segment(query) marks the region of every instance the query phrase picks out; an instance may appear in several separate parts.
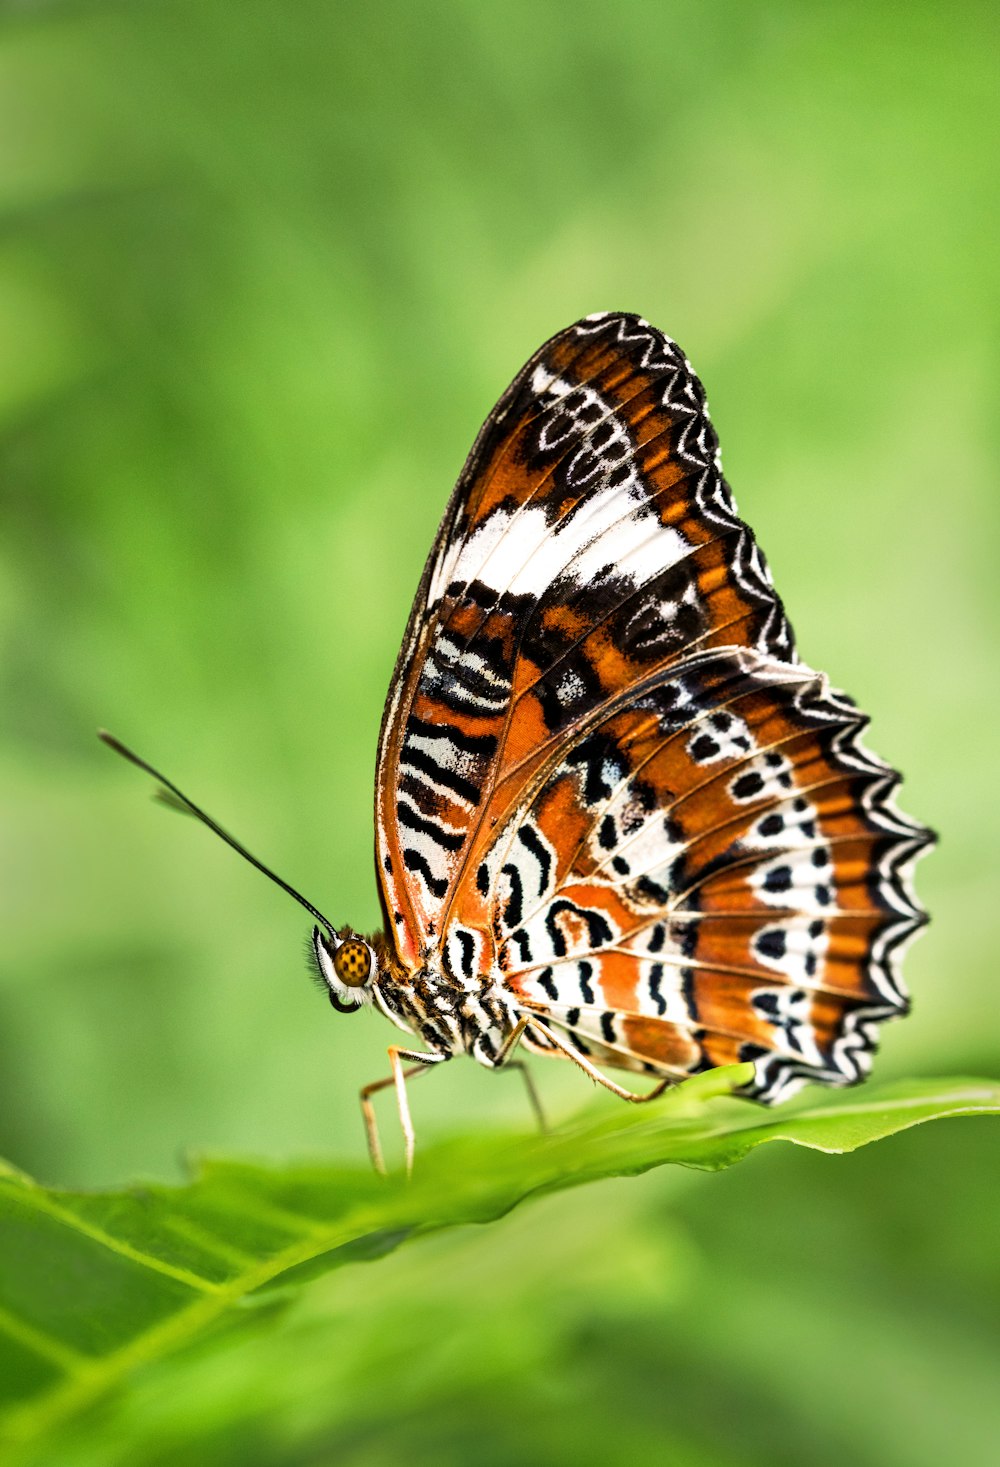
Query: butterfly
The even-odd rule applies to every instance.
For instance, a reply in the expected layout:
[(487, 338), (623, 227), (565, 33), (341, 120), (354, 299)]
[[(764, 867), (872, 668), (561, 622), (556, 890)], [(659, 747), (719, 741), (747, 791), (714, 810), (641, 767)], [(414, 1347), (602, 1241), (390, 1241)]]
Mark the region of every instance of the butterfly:
[[(908, 1011), (899, 959), (926, 916), (912, 892), (911, 867), (934, 837), (893, 804), (899, 774), (862, 745), (867, 716), (798, 657), (791, 628), (754, 535), (736, 514), (700, 383), (678, 345), (636, 315), (602, 312), (560, 331), (531, 357), (486, 419), (449, 502), (417, 592), (382, 718), (376, 777), (376, 867), (385, 931), (368, 938), (335, 926), (154, 769), (106, 733), (104, 740), (159, 780), (170, 801), (200, 818), (313, 914), (312, 959), (332, 1005), (343, 1013), (371, 1004), (408, 1037), (388, 1050), (391, 1074), (361, 1091), (371, 1157), (384, 1170), (371, 1097), (390, 1085), (396, 1089), (409, 1169), (415, 1147), (405, 1081), (461, 1053), (492, 1069), (515, 1064), (517, 1049), (570, 1060), (614, 1094), (638, 1103), (707, 1068), (751, 1061), (754, 1078), (739, 1093), (771, 1104), (811, 1081), (841, 1087), (867, 1075), (881, 1022)], [(649, 1076), (652, 1088), (637, 1092), (605, 1072)]]

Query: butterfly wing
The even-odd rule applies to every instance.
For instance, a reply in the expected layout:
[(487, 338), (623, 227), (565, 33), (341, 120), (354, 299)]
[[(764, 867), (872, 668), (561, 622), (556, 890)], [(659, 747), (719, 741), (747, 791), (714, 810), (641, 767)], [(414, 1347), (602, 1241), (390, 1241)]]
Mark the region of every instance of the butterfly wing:
[(440, 939), (443, 917), (467, 868), (474, 835), (519, 797), (532, 769), (579, 718), (646, 672), (707, 645), (741, 644), (792, 657), (791, 635), (750, 532), (736, 517), (716, 460), (716, 445), (700, 386), (679, 348), (635, 316), (607, 315), (585, 320), (554, 337), (524, 367), (486, 421), (456, 486), (419, 587), (383, 719), (377, 771), (377, 858), (387, 913), (401, 960), (412, 966)]
[[(798, 972), (720, 958), (745, 943), (782, 912), (805, 922), (808, 908), (789, 895), (781, 907), (765, 898), (738, 822), (747, 813), (722, 776), (728, 758), (747, 762), (801, 752), (804, 781), (813, 778), (805, 744), (823, 726), (832, 783), (850, 778), (852, 754), (841, 762), (832, 727), (857, 730), (858, 716), (797, 662), (792, 635), (752, 534), (737, 516), (721, 470), (701, 387), (677, 346), (637, 317), (609, 314), (583, 320), (546, 343), (519, 374), (482, 429), (450, 502), (415, 603), (383, 723), (377, 783), (377, 854), (388, 927), (402, 968), (413, 971), (438, 954), (446, 975), (467, 988), (502, 973), (511, 988), (611, 1063), (681, 1073), (754, 1043), (762, 1050), (761, 1077), (782, 1035), (748, 1022), (771, 1001), (754, 995), (767, 984), (781, 991), (781, 1019)], [(639, 918), (676, 924), (698, 912), (702, 1003), (664, 1009), (643, 989), (648, 963)], [(872, 938), (862, 953), (856, 924), (836, 953), (854, 972), (845, 1006), (885, 962), (875, 938), (891, 917), (882, 891), (866, 906)], [(722, 737), (727, 715), (736, 729), (779, 710), (791, 721), (781, 735), (770, 728), (746, 748)], [(700, 785), (682, 786), (685, 716), (701, 742)], [(561, 955), (536, 936), (565, 928), (577, 935)], [(613, 823), (630, 849), (602, 848), (605, 859), (594, 867), (594, 841), (609, 840)], [(642, 777), (629, 760), (665, 737)], [(874, 837), (865, 832), (853, 861), (876, 860)], [(877, 800), (880, 816), (893, 777), (879, 765)], [(629, 883), (625, 872), (640, 851), (650, 870)], [(908, 822), (890, 841), (920, 841)], [(571, 978), (572, 963), (592, 965), (590, 979)], [(826, 724), (804, 706), (830, 706)], [(700, 1031), (720, 1035), (716, 1048), (705, 1048)], [(686, 864), (666, 869), (680, 844)], [(916, 922), (911, 899), (898, 921)], [(649, 818), (636, 835), (640, 806)]]
[(749, 1093), (771, 1101), (806, 1079), (844, 1085), (866, 1074), (876, 1023), (908, 1007), (898, 973), (898, 953), (924, 919), (908, 885), (908, 870), (928, 836), (894, 809), (890, 797), (899, 777), (859, 742), (866, 719), (812, 670), (733, 648), (692, 658), (630, 692), (581, 731), (497, 842), (490, 857), (499, 965), (520, 1001), (569, 1033), (586, 1054), (616, 1066), (681, 1076), (709, 1066), (752, 1059), (757, 1065)]

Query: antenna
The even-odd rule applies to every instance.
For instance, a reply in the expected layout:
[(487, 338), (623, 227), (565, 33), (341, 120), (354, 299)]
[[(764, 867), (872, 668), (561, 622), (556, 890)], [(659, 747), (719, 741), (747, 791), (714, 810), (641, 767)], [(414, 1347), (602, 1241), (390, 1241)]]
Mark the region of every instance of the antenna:
[(296, 890), (251, 853), (211, 817), (191, 800), (174, 784), (161, 773), (106, 730), (98, 730), (98, 736), (109, 748), (154, 778), (162, 788), (157, 791), (157, 796), (167, 805), (196, 817), (234, 850), (293, 898), (321, 924), (336, 944), (337, 934), (331, 923), (308, 901)]

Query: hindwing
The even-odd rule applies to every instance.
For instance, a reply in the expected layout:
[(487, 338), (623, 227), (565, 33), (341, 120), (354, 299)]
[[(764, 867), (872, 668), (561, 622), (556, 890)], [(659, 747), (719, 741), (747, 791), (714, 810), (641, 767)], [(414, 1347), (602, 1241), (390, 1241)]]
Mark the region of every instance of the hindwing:
[(620, 704), (603, 710), (563, 751), (483, 858), (490, 882), (499, 968), (520, 1002), (570, 1033), (583, 1051), (622, 1067), (679, 1075), (746, 1059), (757, 1063), (750, 1093), (771, 1101), (805, 1078), (849, 1084), (867, 1072), (873, 1024), (908, 1008), (897, 964), (903, 945), (924, 920), (908, 883), (909, 868), (928, 837), (893, 808), (890, 795), (899, 777), (860, 745), (865, 717), (809, 669), (734, 648), (693, 658), (627, 693)]

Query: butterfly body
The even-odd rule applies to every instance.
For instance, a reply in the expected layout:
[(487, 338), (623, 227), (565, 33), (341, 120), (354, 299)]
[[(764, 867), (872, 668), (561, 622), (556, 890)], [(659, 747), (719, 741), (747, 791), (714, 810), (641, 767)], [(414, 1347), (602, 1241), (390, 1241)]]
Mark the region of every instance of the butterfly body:
[[(405, 1077), (460, 1052), (494, 1069), (510, 1062), (517, 1047), (569, 1058), (614, 1092), (632, 1100), (711, 1066), (752, 1061), (746, 1096), (772, 1103), (808, 1081), (847, 1086), (866, 1076), (881, 1022), (908, 1010), (899, 958), (926, 918), (911, 889), (911, 865), (934, 838), (893, 804), (899, 775), (861, 743), (867, 717), (802, 660), (755, 536), (735, 512), (699, 381), (678, 346), (638, 316), (604, 312), (559, 332), (528, 361), (486, 420), (453, 493), (422, 577), (388, 695), (380, 736), (375, 793), (376, 865), (386, 931), (367, 941), (337, 931), (295, 892), (317, 919), (313, 955), (336, 1009), (372, 1004), (425, 1049), (390, 1048), (392, 1076), (362, 1092), (373, 1155), (380, 1160), (370, 1096), (393, 1083), (412, 1156)], [(655, 1089), (638, 1097), (603, 1074), (607, 1068), (655, 1076)]]
[(413, 974), (385, 972), (373, 982), (374, 1002), (381, 1012), (400, 1028), (412, 1034), (435, 1053), (449, 1057), (455, 1054), (467, 1054), (490, 1069), (503, 1062), (505, 1043), (516, 1028), (521, 1012), (514, 995), (497, 980), (465, 987), (441, 966), (430, 963)]

